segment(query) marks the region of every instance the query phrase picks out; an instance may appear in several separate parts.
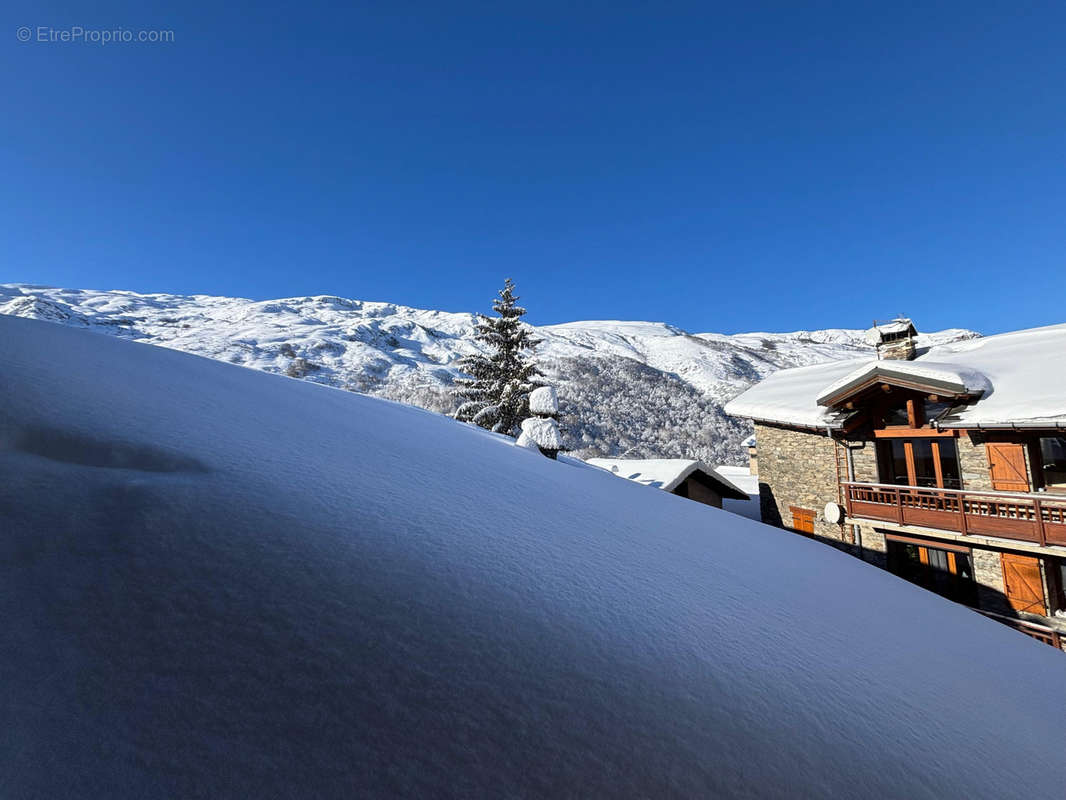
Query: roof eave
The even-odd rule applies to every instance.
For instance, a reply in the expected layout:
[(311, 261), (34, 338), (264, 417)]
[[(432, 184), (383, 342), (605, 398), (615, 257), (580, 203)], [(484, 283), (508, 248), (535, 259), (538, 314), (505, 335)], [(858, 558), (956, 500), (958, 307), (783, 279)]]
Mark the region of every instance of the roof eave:
[(938, 423), (936, 427), (940, 429), (953, 430), (961, 429), (982, 430), (995, 429), (1002, 430), (1025, 429), (1043, 429), (1066, 430), (1066, 419), (1058, 420), (1046, 420), (996, 421), (989, 422), (969, 421), (946, 421)]
[(847, 418), (837, 420), (814, 423), (762, 416), (738, 411), (727, 414), (731, 416), (750, 420), (754, 422), (817, 431), (824, 431), (828, 430), (835, 431), (843, 430)]
[(881, 384), (954, 398), (970, 397), (973, 393), (961, 382), (926, 377), (909, 379), (874, 368), (844, 385), (833, 389), (831, 393), (821, 395), (816, 401), (819, 406), (832, 407), (840, 404), (875, 385)]

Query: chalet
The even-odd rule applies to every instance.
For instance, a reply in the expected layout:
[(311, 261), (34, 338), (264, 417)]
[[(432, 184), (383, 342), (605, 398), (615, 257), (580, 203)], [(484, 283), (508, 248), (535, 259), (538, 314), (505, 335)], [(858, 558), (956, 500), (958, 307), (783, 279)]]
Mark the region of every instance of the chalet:
[(868, 339), (877, 349), (877, 358), (831, 363), (776, 372), (726, 405), (726, 413), (754, 420), (762, 521), (828, 542), (939, 594), (979, 610), (1048, 643), (1066, 648), (1066, 324), (923, 348), (910, 321), (901, 319), (869, 330)]
[(587, 463), (613, 473), (620, 477), (718, 508), (723, 508), (723, 500), (748, 501), (749, 495), (730, 480), (712, 468), (697, 460), (685, 459), (646, 459), (642, 460), (591, 458)]

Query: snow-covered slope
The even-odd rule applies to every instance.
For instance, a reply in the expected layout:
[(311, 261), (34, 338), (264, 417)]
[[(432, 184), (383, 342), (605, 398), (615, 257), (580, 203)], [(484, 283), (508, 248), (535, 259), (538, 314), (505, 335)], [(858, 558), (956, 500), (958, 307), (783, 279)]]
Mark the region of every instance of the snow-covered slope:
[[(406, 402), (447, 413), (456, 407), (449, 391), (458, 358), (471, 351), (474, 316), (322, 296), (256, 302), (236, 298), (107, 292), (12, 285), (0, 286), (0, 313), (86, 327), (235, 363)], [(699, 458), (710, 463), (744, 463), (740, 441), (751, 432), (747, 422), (724, 415), (722, 405), (775, 370), (870, 354), (859, 330), (832, 330), (781, 334), (693, 335), (659, 322), (586, 321), (537, 328), (544, 341), (536, 354), (550, 380), (558, 384), (568, 445), (581, 456), (664, 457)], [(951, 330), (929, 336), (928, 341), (950, 341), (975, 335), (967, 331)]]
[(390, 796), (1001, 798), (1059, 796), (1066, 779), (1059, 710), (1066, 707), (1062, 654), (830, 548), (730, 514), (516, 447), (508, 440), (414, 408), (57, 325), (0, 316), (0, 720), (0, 796), (15, 798), (336, 798)]

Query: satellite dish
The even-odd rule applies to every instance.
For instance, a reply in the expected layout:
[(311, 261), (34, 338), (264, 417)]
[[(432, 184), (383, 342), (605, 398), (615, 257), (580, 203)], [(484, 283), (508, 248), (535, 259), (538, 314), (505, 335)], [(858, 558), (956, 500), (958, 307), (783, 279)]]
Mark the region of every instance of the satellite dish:
[(824, 509), (824, 517), (826, 521), (832, 524), (839, 524), (843, 522), (845, 514), (845, 510), (838, 504), (833, 502), (828, 502)]

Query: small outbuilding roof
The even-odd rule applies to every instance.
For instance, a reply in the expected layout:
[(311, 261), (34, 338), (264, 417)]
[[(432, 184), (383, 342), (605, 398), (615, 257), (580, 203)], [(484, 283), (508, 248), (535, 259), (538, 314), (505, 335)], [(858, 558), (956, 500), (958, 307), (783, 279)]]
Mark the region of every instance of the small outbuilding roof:
[(671, 492), (693, 473), (699, 472), (704, 478), (717, 486), (723, 498), (747, 500), (748, 494), (713, 468), (698, 460), (686, 459), (617, 459), (593, 458), (586, 462), (631, 481)]
[(911, 361), (851, 360), (778, 371), (725, 405), (727, 414), (778, 424), (824, 429), (839, 429), (850, 414), (833, 405), (875, 379), (894, 385), (909, 385), (949, 396), (974, 398), (937, 421), (940, 428), (1023, 427), (1066, 427), (1066, 323), (931, 347)]

